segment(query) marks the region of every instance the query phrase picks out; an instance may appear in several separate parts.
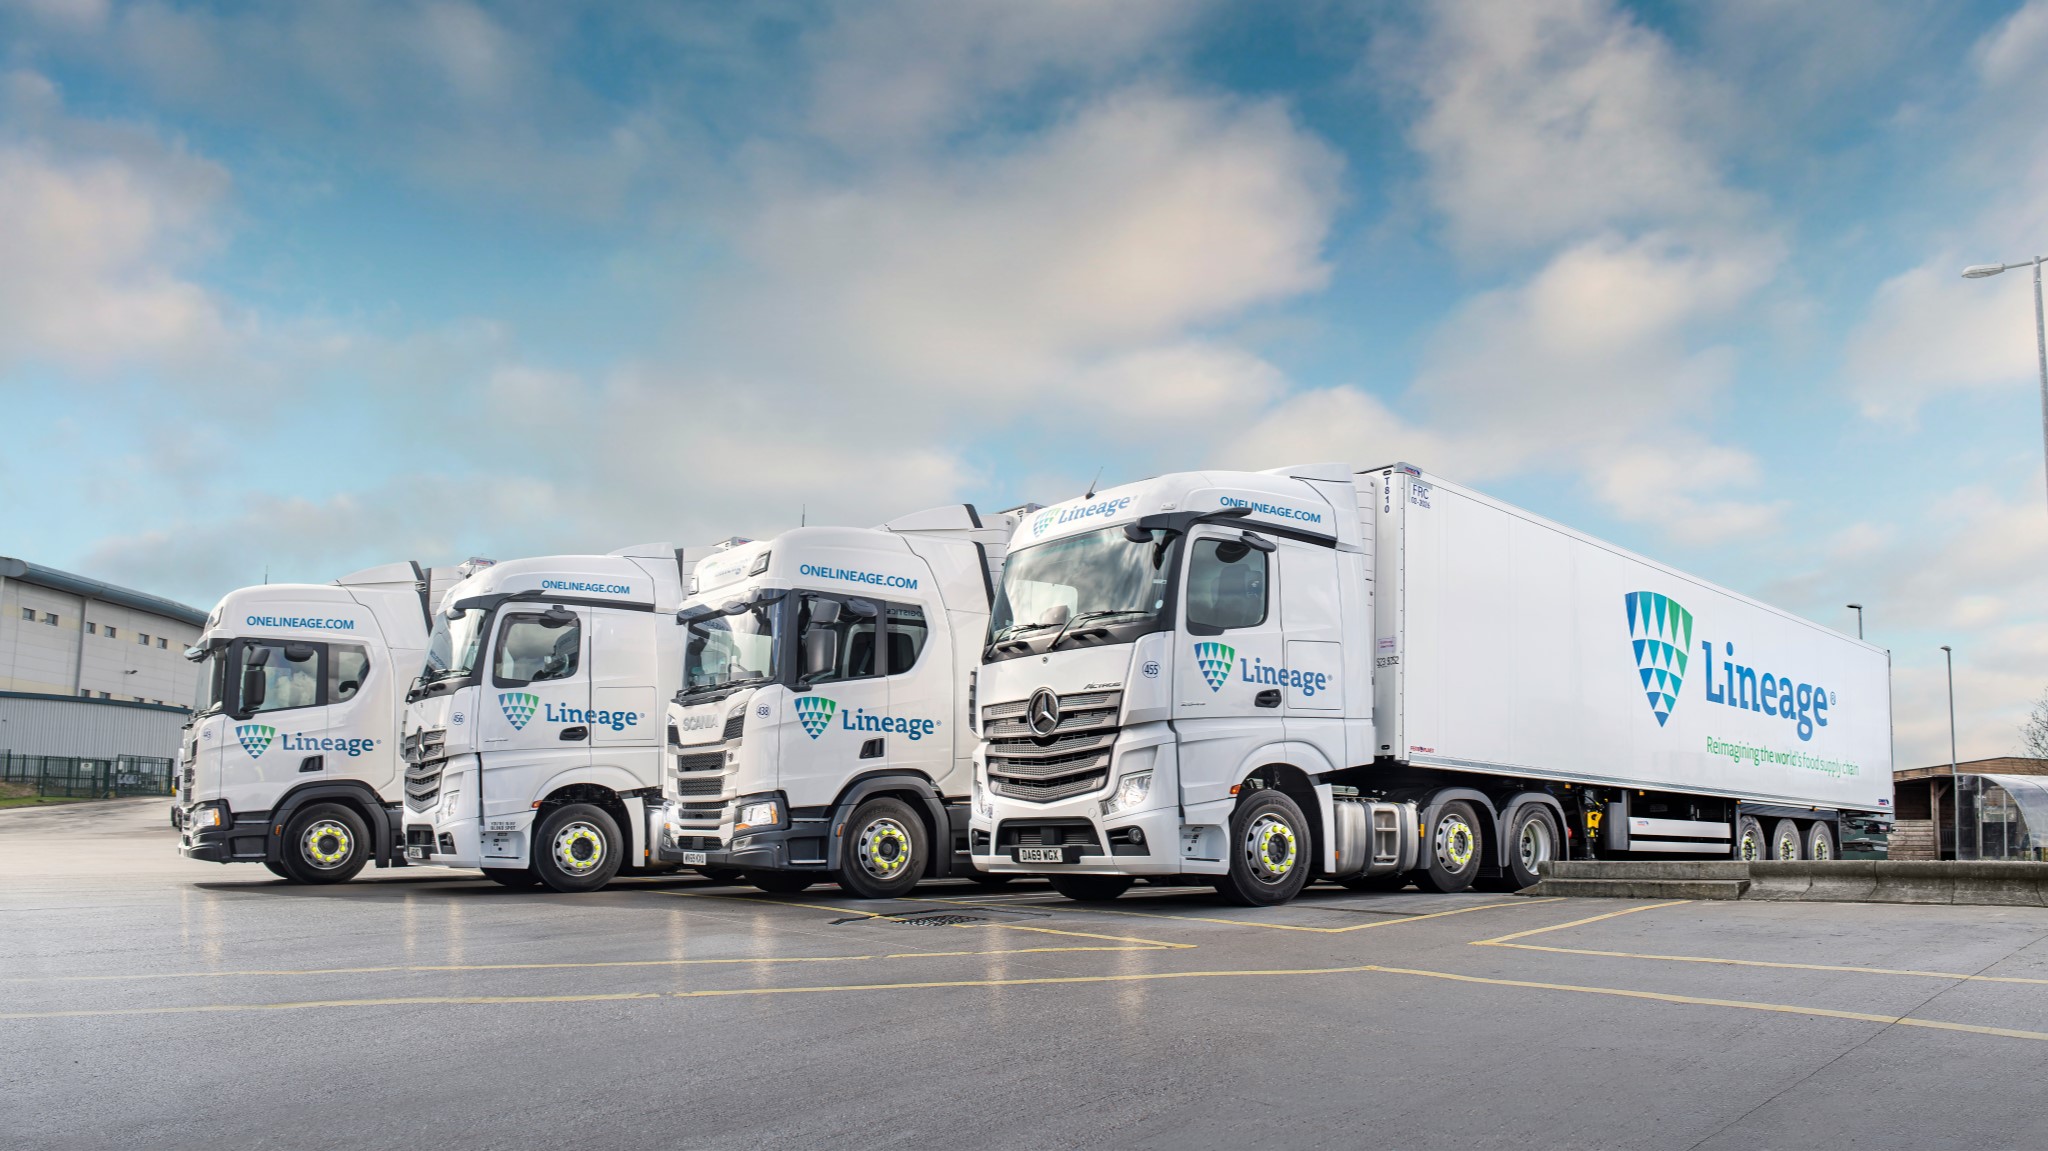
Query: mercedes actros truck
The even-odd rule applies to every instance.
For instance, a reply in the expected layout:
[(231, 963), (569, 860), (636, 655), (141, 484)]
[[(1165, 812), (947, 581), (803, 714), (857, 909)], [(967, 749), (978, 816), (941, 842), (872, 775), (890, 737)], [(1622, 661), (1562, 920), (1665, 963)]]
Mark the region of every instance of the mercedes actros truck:
[(409, 561), (368, 569), (324, 585), (276, 584), (240, 588), (219, 601), (187, 657), (204, 664), (205, 702), (183, 734), (176, 814), (182, 855), (206, 861), (260, 863), (280, 877), (300, 883), (332, 883), (350, 880), (369, 862), (381, 868), (398, 862), (400, 784), (399, 723), (405, 692), (427, 648), (427, 574)]
[(684, 629), (681, 684), (668, 708), (666, 734), (671, 760), (656, 857), (778, 892), (793, 892), (828, 879), (860, 898), (901, 896), (923, 878), (972, 876), (966, 840), (973, 749), (971, 687), (1005, 550), (1019, 513), (982, 516), (970, 505), (951, 505), (895, 519), (876, 528), (804, 527), (732, 550), (696, 567), (694, 591), (676, 616)]
[(674, 618), (689, 567), (701, 554), (650, 543), (603, 555), (560, 555), (500, 562), (448, 588), (434, 616), (422, 667), (406, 698), (401, 753), (405, 762), (402, 849), (410, 862), (476, 870), (506, 886), (585, 892), (602, 888), (622, 871), (639, 872), (651, 865), (648, 813), (661, 805), (664, 703), (675, 690), (682, 659), (681, 630)]
[(1316, 877), (1355, 886), (1459, 891), (1479, 880), (1521, 888), (1552, 858), (1832, 858), (1842, 813), (1889, 813), (1892, 798), (1888, 653), (1403, 464), (1363, 470), (1329, 463), (1261, 472), (1189, 472), (1162, 476), (1040, 511), (1021, 523), (1007, 555), (978, 679), (981, 728), (970, 835), (974, 866), (1000, 874), (1043, 874), (1073, 899), (1115, 898), (1138, 877), (1187, 878), (1244, 905), (1285, 902)]

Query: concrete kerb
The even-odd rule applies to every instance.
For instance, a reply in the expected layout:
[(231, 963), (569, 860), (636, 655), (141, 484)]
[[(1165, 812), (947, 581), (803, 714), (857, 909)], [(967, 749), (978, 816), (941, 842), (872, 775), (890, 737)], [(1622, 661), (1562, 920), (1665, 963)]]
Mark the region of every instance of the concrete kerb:
[(2048, 906), (2048, 863), (2005, 861), (1785, 861), (1746, 863), (1728, 861), (1564, 861), (1542, 864), (1543, 881), (1523, 892), (1529, 895), (1595, 895), (1628, 898), (1666, 897), (1674, 888), (1697, 882), (1740, 891), (1736, 898), (1769, 901), (1797, 901)]

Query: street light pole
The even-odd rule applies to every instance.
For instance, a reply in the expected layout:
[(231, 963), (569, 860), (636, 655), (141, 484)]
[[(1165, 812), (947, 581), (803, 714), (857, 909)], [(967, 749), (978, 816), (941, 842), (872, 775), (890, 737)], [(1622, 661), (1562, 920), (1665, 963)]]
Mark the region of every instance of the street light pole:
[(1954, 843), (1954, 858), (1960, 862), (1962, 841), (1960, 834), (1960, 799), (1957, 770), (1956, 733), (1953, 688), (1952, 648), (1948, 645), (1941, 645), (1947, 667), (1949, 713), (1951, 736), (1951, 808)]
[(1982, 264), (1969, 266), (1962, 273), (1965, 278), (1979, 279), (1999, 274), (2004, 271), (2031, 264), (2034, 272), (2033, 283), (2036, 307), (2037, 335), (2037, 358), (2043, 410), (2044, 469), (2048, 469), (2048, 321), (2044, 321), (2042, 275), (2042, 267), (2048, 256), (2036, 256), (2033, 260), (2012, 264)]
[(1863, 605), (1856, 603), (1851, 603), (1846, 605), (1850, 609), (1855, 611), (1857, 616), (1858, 636), (1859, 640), (1864, 639)]

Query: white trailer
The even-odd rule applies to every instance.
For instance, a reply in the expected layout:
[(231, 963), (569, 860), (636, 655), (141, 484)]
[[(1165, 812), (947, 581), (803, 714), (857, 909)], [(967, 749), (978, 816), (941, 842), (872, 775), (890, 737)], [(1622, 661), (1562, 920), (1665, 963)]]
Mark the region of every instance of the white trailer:
[(968, 685), (977, 664), (1002, 555), (1019, 517), (1012, 511), (984, 517), (969, 505), (950, 505), (900, 517), (876, 528), (805, 527), (741, 547), (696, 568), (694, 592), (677, 614), (687, 633), (681, 685), (668, 709), (667, 735), (673, 770), (667, 777), (657, 857), (784, 893), (829, 880), (862, 897), (901, 896), (923, 878), (973, 875), (965, 849), (973, 744)]
[(206, 702), (185, 730), (176, 813), (182, 855), (212, 862), (255, 862), (292, 882), (329, 883), (350, 880), (370, 861), (380, 867), (403, 862), (394, 850), (400, 793), (399, 722), (405, 691), (427, 647), (426, 578), (416, 563), (396, 563), (352, 573), (328, 585), (271, 584), (237, 589), (219, 601), (187, 657), (205, 664)]
[(1481, 878), (1521, 887), (1549, 857), (1825, 858), (1834, 855), (1841, 812), (1890, 810), (1889, 657), (1870, 646), (1402, 464), (1354, 472), (1342, 465), (1168, 475), (1040, 512), (1014, 539), (981, 676), (984, 734), (972, 837), (977, 868), (1046, 874), (1077, 897), (1114, 896), (1136, 875), (1199, 876), (1241, 902), (1280, 902), (1316, 874), (1364, 887), (1408, 883), (1458, 891)]

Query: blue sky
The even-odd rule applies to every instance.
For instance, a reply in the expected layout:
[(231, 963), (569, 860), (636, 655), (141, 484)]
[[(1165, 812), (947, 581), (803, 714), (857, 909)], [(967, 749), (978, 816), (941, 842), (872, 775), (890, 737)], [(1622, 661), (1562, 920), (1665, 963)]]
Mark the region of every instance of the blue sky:
[(0, 462), (0, 550), (202, 603), (256, 579), (321, 579), (388, 558), (449, 560), (769, 534), (796, 521), (868, 523), (935, 502), (1049, 502), (1168, 468), (1406, 459), (1836, 627), (1854, 629), (1846, 601), (1865, 603), (1871, 639), (1893, 649), (1900, 762), (1935, 762), (1948, 751), (1939, 643), (1955, 645), (1962, 755), (2008, 754), (2048, 672), (2048, 510), (2027, 276), (1963, 282), (1959, 268), (2048, 248), (2048, 3), (1286, 5), (1144, 2), (631, 5), (315, 2), (269, 6), (0, 0), (0, 391), (12, 433)]

